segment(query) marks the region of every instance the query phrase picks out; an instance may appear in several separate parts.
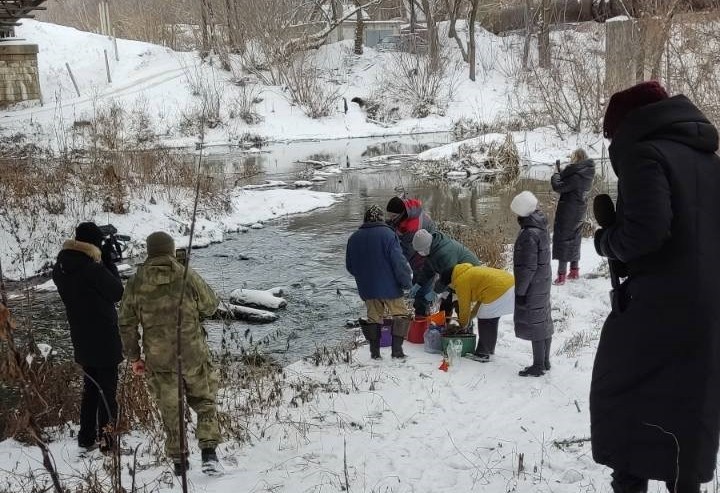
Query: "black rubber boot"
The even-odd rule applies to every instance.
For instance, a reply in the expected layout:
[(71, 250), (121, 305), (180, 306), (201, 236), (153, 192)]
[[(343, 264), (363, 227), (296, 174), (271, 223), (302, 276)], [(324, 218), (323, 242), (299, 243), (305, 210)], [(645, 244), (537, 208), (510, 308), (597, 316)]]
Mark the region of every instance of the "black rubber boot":
[(367, 324), (362, 325), (362, 330), (365, 337), (369, 344), (371, 357), (373, 359), (381, 359), (380, 350), (380, 324), (367, 323)]
[(201, 450), (202, 470), (203, 473), (210, 476), (219, 476), (223, 474), (224, 470), (218, 459), (215, 448), (205, 448)]
[(406, 356), (403, 352), (402, 346), (405, 338), (408, 334), (410, 322), (409, 318), (405, 317), (393, 317), (392, 336), (392, 350), (391, 354), (392, 358), (406, 358)]
[(392, 349), (391, 358), (406, 358), (406, 356), (403, 352), (402, 346), (405, 338), (398, 336), (392, 336)]

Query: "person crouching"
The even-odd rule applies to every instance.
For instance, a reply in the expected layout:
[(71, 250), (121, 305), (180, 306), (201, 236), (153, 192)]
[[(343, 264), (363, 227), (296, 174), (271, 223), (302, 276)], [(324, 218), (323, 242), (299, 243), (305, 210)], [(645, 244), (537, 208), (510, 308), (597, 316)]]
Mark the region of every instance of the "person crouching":
[(366, 303), (368, 323), (362, 326), (363, 333), (370, 346), (371, 359), (380, 359), (380, 325), (385, 314), (389, 313), (393, 317), (392, 332), (392, 358), (405, 358), (402, 348), (403, 342), (408, 332), (410, 321), (404, 298), (404, 290), (408, 290), (412, 283), (412, 271), (404, 255), (398, 238), (393, 229), (385, 223), (382, 209), (374, 204), (365, 212), (363, 225), (349, 237), (346, 252), (346, 268), (355, 279), (360, 297)]
[(552, 278), (552, 270), (550, 254), (550, 242), (546, 217), (538, 208), (538, 200), (530, 191), (523, 191), (515, 197), (511, 203), (511, 209), (517, 216), (521, 229), (515, 244), (513, 256), (515, 283), (515, 308), (514, 313), (515, 333), (518, 338), (531, 341), (533, 350), (533, 364), (520, 371), (519, 375), (524, 377), (531, 376), (539, 377), (550, 369), (550, 352), (553, 330), (550, 297)]
[(468, 263), (462, 263), (452, 268), (452, 274), (448, 271), (441, 276), (443, 282), (449, 282), (456, 294), (458, 303), (458, 320), (461, 327), (471, 328), (472, 320), (477, 315), (478, 323), (478, 334), (477, 345), (472, 359), (482, 362), (489, 362), (491, 355), (494, 355), (498, 334), (499, 318), (513, 313), (514, 287), (514, 280), (512, 274), (503, 270), (484, 266), (474, 266)]

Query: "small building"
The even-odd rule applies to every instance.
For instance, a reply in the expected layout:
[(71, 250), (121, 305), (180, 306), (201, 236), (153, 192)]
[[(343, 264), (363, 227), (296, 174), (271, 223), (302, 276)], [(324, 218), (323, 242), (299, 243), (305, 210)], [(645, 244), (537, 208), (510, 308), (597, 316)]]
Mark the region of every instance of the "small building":
[[(362, 16), (364, 27), (363, 45), (367, 47), (374, 48), (384, 37), (400, 34), (401, 27), (408, 22), (403, 19), (381, 20), (375, 20), (371, 19), (367, 12), (363, 8)], [(333, 43), (345, 40), (353, 40), (355, 36), (357, 21), (356, 16), (352, 16), (331, 33), (327, 40), (327, 43)], [(353, 10), (355, 6), (351, 4), (344, 3), (339, 5), (337, 14), (340, 19)], [(332, 19), (332, 13), (326, 5), (325, 14)]]

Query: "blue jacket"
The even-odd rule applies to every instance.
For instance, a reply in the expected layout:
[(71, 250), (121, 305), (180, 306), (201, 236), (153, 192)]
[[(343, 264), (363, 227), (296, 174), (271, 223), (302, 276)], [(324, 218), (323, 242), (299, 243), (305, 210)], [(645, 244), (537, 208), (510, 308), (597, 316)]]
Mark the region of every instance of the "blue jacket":
[(346, 253), (346, 267), (349, 273), (355, 277), (360, 297), (364, 300), (375, 299), (395, 299), (403, 296), (403, 290), (411, 288), (412, 278), (412, 271), (402, 251), (399, 240), (393, 229), (383, 222), (365, 223), (349, 237)]

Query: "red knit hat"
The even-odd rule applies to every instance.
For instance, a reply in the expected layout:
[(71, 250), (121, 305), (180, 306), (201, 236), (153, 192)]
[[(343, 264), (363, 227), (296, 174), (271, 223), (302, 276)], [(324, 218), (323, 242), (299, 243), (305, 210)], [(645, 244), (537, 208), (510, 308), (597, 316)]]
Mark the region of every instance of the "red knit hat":
[(626, 115), (635, 109), (666, 99), (670, 96), (658, 81), (646, 81), (619, 92), (613, 94), (610, 100), (604, 117), (603, 126), (604, 136), (607, 138), (612, 138)]

